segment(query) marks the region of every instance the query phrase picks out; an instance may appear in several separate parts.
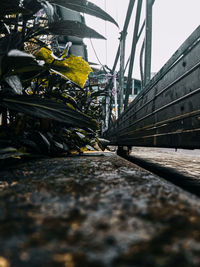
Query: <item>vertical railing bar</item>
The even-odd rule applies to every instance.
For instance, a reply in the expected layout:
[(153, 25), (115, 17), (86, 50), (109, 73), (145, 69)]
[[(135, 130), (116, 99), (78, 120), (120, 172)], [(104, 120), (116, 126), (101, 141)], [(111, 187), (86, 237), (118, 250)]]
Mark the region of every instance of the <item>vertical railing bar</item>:
[[(144, 20), (138, 35), (138, 42), (140, 38), (145, 26), (145, 20)], [(127, 61), (125, 66), (124, 73), (125, 74), (127, 68), (130, 61), (131, 56), (130, 55)]]
[[(126, 17), (124, 25), (123, 30), (122, 32), (127, 34), (127, 30), (130, 22), (131, 17), (135, 2), (135, 0), (130, 0), (128, 8)], [(114, 63), (112, 70), (112, 72), (114, 72), (116, 68), (119, 58), (120, 54), (120, 44), (119, 44), (117, 52)]]
[(125, 54), (125, 38), (127, 38), (123, 35), (127, 33), (123, 33), (121, 34), (120, 47), (120, 66), (119, 83), (119, 113), (120, 115), (123, 111), (124, 97), (124, 70)]
[(142, 5), (142, 0), (138, 0), (136, 15), (134, 30), (133, 35), (132, 47), (131, 52), (131, 56), (130, 60), (128, 76), (126, 88), (126, 93), (125, 98), (124, 109), (126, 109), (128, 105), (129, 96), (130, 92), (130, 88), (132, 84), (131, 82), (132, 80), (132, 76), (134, 61), (135, 57), (136, 47), (138, 39), (138, 32), (140, 20)]
[(144, 69), (143, 62), (144, 51), (145, 45), (145, 39), (142, 44), (141, 50), (140, 53), (140, 68), (141, 82), (141, 86), (142, 90), (144, 86), (144, 71), (143, 67)]
[(150, 81), (151, 77), (151, 63), (152, 45), (152, 10), (153, 2), (155, 1), (150, 0), (146, 0), (146, 26), (145, 43), (145, 56), (144, 73), (144, 87)]

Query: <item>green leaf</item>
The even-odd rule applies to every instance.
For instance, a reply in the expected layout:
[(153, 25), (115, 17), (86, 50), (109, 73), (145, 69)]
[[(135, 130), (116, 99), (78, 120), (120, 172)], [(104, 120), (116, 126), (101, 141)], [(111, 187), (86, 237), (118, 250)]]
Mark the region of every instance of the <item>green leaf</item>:
[(8, 147), (4, 148), (0, 148), (0, 154), (9, 153), (15, 152), (18, 150), (16, 148), (12, 147)]
[(30, 115), (34, 117), (43, 118), (48, 118), (71, 126), (96, 129), (97, 127), (96, 123), (88, 116), (78, 111), (68, 108), (65, 104), (59, 103), (53, 100), (45, 99), (35, 96), (31, 96), (21, 95), (22, 96), (2, 97), (0, 100), (0, 106), (7, 108), (10, 110), (14, 110), (18, 112), (23, 113)]
[(16, 158), (20, 159), (22, 155), (23, 156), (27, 155), (29, 154), (22, 151), (15, 149), (17, 148), (11, 147), (5, 147), (7, 148), (0, 149), (0, 160), (3, 160), (11, 158)]
[(1, 0), (0, 16), (2, 16), (12, 14), (16, 14), (20, 13), (24, 11), (24, 9), (21, 5), (20, 7), (20, 0)]
[(54, 7), (46, 1), (43, 3), (42, 4), (42, 5), (44, 9), (46, 14), (47, 14), (48, 20), (50, 23), (54, 21)]
[(9, 52), (6, 56), (3, 57), (2, 61), (1, 72), (3, 76), (11, 76), (22, 73), (29, 72), (37, 71), (40, 72), (45, 70), (46, 69), (42, 66), (38, 65), (38, 63), (33, 56), (20, 50), (14, 49), (10, 51)]
[(0, 55), (3, 56), (7, 55), (8, 52), (14, 50), (16, 50), (19, 46), (22, 47), (23, 42), (22, 37), (22, 33), (20, 32), (10, 32), (10, 33), (5, 35), (5, 37), (1, 38), (0, 39)]
[(74, 36), (82, 38), (91, 38), (102, 39), (106, 39), (105, 37), (98, 33), (94, 30), (87, 26), (83, 23), (77, 21), (65, 20), (61, 20), (63, 21), (59, 21), (49, 24), (48, 28), (39, 30), (35, 35), (45, 34), (62, 35), (70, 36)]
[(5, 80), (10, 86), (16, 94), (21, 95), (23, 90), (21, 82), (19, 77), (15, 75), (11, 75), (13, 76), (6, 77)]
[(81, 134), (83, 133), (77, 132), (76, 133), (80, 139), (84, 139), (85, 137), (85, 135)]
[(90, 15), (95, 16), (104, 20), (109, 21), (113, 23), (117, 26), (118, 26), (117, 22), (107, 13), (99, 7), (92, 3), (88, 1), (84, 0), (49, 0), (49, 2), (60, 6), (80, 12), (85, 13)]
[(51, 145), (49, 141), (45, 135), (40, 132), (36, 132), (32, 134), (32, 138), (34, 142), (38, 145), (40, 149), (44, 154), (48, 154), (50, 151), (50, 147)]
[(1, 0), (0, 17), (2, 17), (6, 15), (17, 14), (21, 13), (24, 14), (32, 14), (36, 13), (40, 8), (41, 10), (41, 5), (38, 1), (34, 0), (24, 0), (22, 5), (20, 2), (22, 1), (18, 0)]
[(23, 3), (24, 8), (30, 12), (28, 13), (34, 14), (42, 8), (42, 1), (38, 0), (24, 0)]
[(41, 73), (47, 70), (47, 68), (43, 66), (32, 64), (28, 64), (30, 65), (25, 65), (21, 67), (16, 68), (7, 73), (6, 72), (6, 76), (18, 74), (24, 74), (30, 72), (30, 78), (36, 77), (37, 73)]
[(95, 148), (91, 147), (93, 146), (87, 145), (86, 144), (86, 148), (91, 151), (95, 151)]
[(97, 138), (97, 142), (100, 148), (104, 151), (106, 148), (110, 143), (110, 141), (102, 138)]

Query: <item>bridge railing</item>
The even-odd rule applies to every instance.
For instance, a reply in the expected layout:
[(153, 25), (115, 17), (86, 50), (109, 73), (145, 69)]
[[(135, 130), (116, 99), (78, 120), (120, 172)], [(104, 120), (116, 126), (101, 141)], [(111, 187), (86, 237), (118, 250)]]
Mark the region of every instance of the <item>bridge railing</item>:
[(180, 47), (163, 67), (145, 87), (142, 91), (123, 113), (119, 116), (118, 120), (111, 124), (108, 130), (104, 135), (109, 139), (113, 145), (126, 146), (152, 146), (184, 148), (200, 148), (200, 60), (200, 27), (198, 27)]

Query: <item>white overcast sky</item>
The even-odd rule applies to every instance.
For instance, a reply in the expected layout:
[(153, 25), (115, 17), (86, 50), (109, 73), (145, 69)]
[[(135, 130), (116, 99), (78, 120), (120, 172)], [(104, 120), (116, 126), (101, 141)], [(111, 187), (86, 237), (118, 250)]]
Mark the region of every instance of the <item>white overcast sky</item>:
[[(156, 0), (153, 9), (153, 31), (152, 64), (152, 72), (157, 72), (170, 57), (179, 47), (184, 41), (200, 24), (200, 0)], [(89, 0), (105, 10), (119, 23), (119, 29), (113, 24), (87, 15), (85, 16), (87, 25), (93, 28), (100, 33), (107, 37), (107, 41), (97, 40), (93, 39), (92, 41), (98, 56), (103, 65), (106, 64), (111, 68), (112, 68), (117, 49), (119, 42), (119, 32), (122, 30), (129, 2), (129, 0)], [(132, 42), (132, 37), (134, 24), (135, 12), (133, 12), (132, 19), (129, 26), (126, 47), (126, 60), (129, 56)], [(139, 55), (141, 43), (139, 41), (137, 52), (136, 51), (137, 56), (134, 65), (133, 76), (140, 79), (139, 70)], [(89, 40), (84, 40), (88, 47), (89, 61), (98, 62), (92, 48)], [(143, 0), (143, 8), (141, 24), (145, 14), (145, 4), (146, 0)], [(134, 10), (136, 9), (136, 2)], [(144, 37), (142, 35), (141, 41)]]

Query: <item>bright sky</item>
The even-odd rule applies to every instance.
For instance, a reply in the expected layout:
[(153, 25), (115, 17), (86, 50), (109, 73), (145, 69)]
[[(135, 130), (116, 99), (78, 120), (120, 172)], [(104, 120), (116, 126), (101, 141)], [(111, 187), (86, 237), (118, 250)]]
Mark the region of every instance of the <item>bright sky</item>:
[[(157, 72), (186, 39), (196, 28), (200, 23), (200, 0), (156, 0), (153, 9), (153, 31), (152, 64), (152, 72)], [(112, 68), (117, 49), (119, 42), (119, 32), (122, 30), (129, 2), (129, 0), (89, 0), (107, 11), (119, 24), (119, 30), (114, 24), (107, 22), (106, 23), (102, 20), (86, 15), (86, 21), (87, 25), (93, 28), (100, 33), (107, 37), (107, 41), (97, 40), (93, 39), (92, 41), (98, 56), (102, 64), (106, 64), (111, 68)], [(126, 47), (126, 61), (130, 54), (130, 53), (134, 23), (135, 12), (134, 12), (129, 26)], [(141, 44), (139, 41), (136, 60), (134, 65), (133, 76), (140, 79), (139, 68), (139, 55)], [(89, 61), (98, 62), (92, 48), (89, 40), (84, 40), (88, 47)], [(144, 0), (141, 22), (142, 23), (145, 13), (145, 4), (146, 0)], [(143, 40), (144, 36), (142, 36), (141, 41)], [(136, 3), (135, 5), (134, 11), (136, 8)]]

